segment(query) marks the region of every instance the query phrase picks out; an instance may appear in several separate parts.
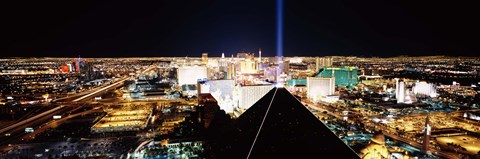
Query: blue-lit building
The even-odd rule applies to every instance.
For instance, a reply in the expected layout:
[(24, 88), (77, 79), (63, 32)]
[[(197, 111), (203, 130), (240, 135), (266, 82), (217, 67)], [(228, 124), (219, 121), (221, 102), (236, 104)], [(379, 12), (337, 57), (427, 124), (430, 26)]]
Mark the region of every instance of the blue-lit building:
[(306, 81), (308, 80), (305, 79), (289, 79), (291, 80), (287, 80), (287, 86), (296, 86), (301, 85), (305, 86), (306, 85)]
[[(351, 88), (357, 85), (358, 83), (358, 69), (355, 67), (349, 67), (335, 68), (323, 67), (325, 68), (321, 68), (320, 72), (315, 77), (331, 78), (334, 73), (335, 79), (335, 86), (341, 86), (349, 88)], [(287, 86), (307, 85), (306, 84), (306, 79), (289, 79), (291, 80), (287, 80)]]
[(338, 86), (343, 86), (348, 88), (352, 88), (358, 84), (358, 69), (355, 67), (350, 67), (334, 68), (324, 67), (317, 76), (318, 77), (331, 78), (333, 74), (334, 77), (335, 75), (335, 85)]

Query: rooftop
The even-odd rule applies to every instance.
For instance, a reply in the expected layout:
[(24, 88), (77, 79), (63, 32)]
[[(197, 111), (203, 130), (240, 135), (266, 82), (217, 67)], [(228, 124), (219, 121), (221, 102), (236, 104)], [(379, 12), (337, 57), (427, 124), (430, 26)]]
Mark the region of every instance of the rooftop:
[(319, 120), (307, 109), (291, 94), (284, 88), (274, 88), (263, 97), (243, 114), (238, 118), (234, 132), (228, 132), (223, 139), (224, 143), (220, 144), (217, 157), (222, 158), (313, 158), (323, 158), (321, 157), (330, 158), (333, 156), (336, 158), (359, 158), (357, 154), (349, 147), (344, 143)]

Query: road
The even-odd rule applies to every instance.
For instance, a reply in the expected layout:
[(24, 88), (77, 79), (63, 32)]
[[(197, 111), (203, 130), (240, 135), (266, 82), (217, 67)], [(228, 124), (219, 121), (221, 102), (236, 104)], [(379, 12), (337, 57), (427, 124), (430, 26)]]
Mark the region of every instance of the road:
[[(2, 134), (6, 132), (11, 129), (27, 124), (35, 120), (44, 116), (53, 114), (61, 109), (65, 107), (65, 105), (61, 105), (50, 110), (44, 112), (32, 117), (19, 122), (9, 126), (0, 130), (0, 134)], [(126, 79), (123, 79), (119, 81), (112, 84), (108, 85), (104, 87), (97, 88), (97, 89), (87, 94), (73, 100), (71, 101), (76, 102), (78, 102), (83, 101), (102, 93), (111, 89), (114, 88), (121, 86)]]
[(83, 112), (70, 115), (67, 116), (57, 120), (51, 121), (47, 123), (45, 123), (45, 125), (39, 128), (35, 129), (35, 132), (24, 135), (28, 138), (32, 138), (36, 135), (41, 133), (49, 128), (54, 128), (60, 125), (66, 121), (73, 118), (84, 115), (86, 115), (99, 110), (101, 108), (99, 107), (95, 107), (95, 108)]
[[(118, 81), (114, 83), (101, 87), (99, 87), (89, 91), (87, 94), (83, 93), (65, 98), (66, 99), (70, 99), (74, 97), (79, 97), (72, 100), (71, 101), (75, 103), (87, 100), (91, 98), (116, 88), (123, 86), (124, 82), (129, 78), (127, 77), (123, 77), (125, 78), (122, 78)], [(22, 126), (26, 127), (27, 124), (35, 120), (45, 116), (50, 115), (57, 113), (60, 109), (64, 108), (64, 104), (63, 106), (56, 107), (52, 109), (34, 116), (4, 128), (0, 130), (0, 134), (2, 134), (2, 135), (6, 132), (14, 128)], [(143, 73), (154, 68), (155, 67), (151, 66), (140, 72), (142, 72)]]
[[(421, 144), (423, 143), (417, 143), (419, 142), (408, 140), (410, 139), (403, 138), (397, 135), (389, 133), (383, 132), (382, 132), (384, 135), (389, 137), (393, 139), (394, 140), (400, 141), (408, 144), (414, 147), (421, 149), (423, 145)], [(432, 152), (433, 155), (446, 158), (453, 159), (460, 159), (458, 156), (450, 153), (441, 151), (433, 148), (429, 148), (429, 151)]]
[(44, 112), (32, 117), (14, 124), (4, 128), (0, 130), (0, 134), (3, 134), (8, 131), (12, 129), (17, 128), (23, 125), (27, 125), (33, 121), (34, 121), (40, 118), (48, 115), (52, 115), (59, 111), (60, 110), (66, 106), (62, 105), (60, 106), (59, 106)]
[(97, 90), (93, 91), (92, 92), (82, 96), (76, 99), (72, 100), (74, 102), (79, 102), (86, 99), (94, 97), (94, 95), (96, 95), (100, 94), (104, 91), (108, 91), (112, 89), (113, 87), (113, 89), (118, 87), (123, 86), (124, 82), (127, 78), (124, 78), (119, 81), (112, 84), (108, 85), (104, 87), (98, 88)]
[[(34, 137), (38, 133), (44, 130), (49, 127), (53, 127), (59, 125), (68, 119), (87, 113), (91, 113), (91, 111), (95, 111), (95, 109), (81, 113), (74, 114), (67, 116), (60, 120), (54, 121), (53, 115), (63, 114), (72, 110), (76, 108), (79, 102), (87, 101), (94, 97), (98, 96), (109, 91), (117, 88), (123, 86), (124, 82), (128, 79), (128, 77), (124, 77), (111, 84), (93, 89), (86, 92), (79, 93), (72, 96), (61, 98), (54, 101), (64, 101), (65, 105), (61, 105), (59, 106), (39, 114), (11, 125), (7, 127), (0, 129), (0, 146), (6, 146), (9, 144), (13, 144), (18, 142), (18, 141), (26, 139), (26, 137)], [(24, 129), (28, 127), (36, 128), (34, 134), (25, 134)], [(155, 67), (151, 66), (140, 72), (143, 73)], [(9, 133), (9, 136), (5, 135)]]
[(40, 127), (49, 121), (53, 119), (53, 115), (57, 113), (64, 113), (69, 111), (71, 109), (67, 109), (72, 106), (64, 106), (60, 107), (56, 107), (58, 108), (62, 108), (54, 112), (46, 115), (40, 116), (34, 120), (30, 121), (26, 124), (21, 125), (8, 130), (9, 135), (11, 136), (6, 136), (2, 134), (2, 136), (0, 136), (0, 146), (4, 146), (8, 144), (14, 143), (14, 141), (21, 140), (25, 134), (24, 130), (25, 130), (26, 127), (38, 128)]
[(88, 91), (74, 94), (69, 96), (56, 99), (55, 99), (51, 102), (68, 101), (73, 101), (82, 98), (81, 100), (90, 97), (92, 97), (92, 95), (110, 88), (113, 86), (117, 85), (125, 81), (128, 78), (122, 78), (120, 80), (108, 85), (99, 87)]
[(23, 133), (24, 129), (20, 128), (13, 130), (12, 131), (13, 136), (11, 136), (7, 138), (0, 141), (0, 150), (4, 149), (7, 144), (12, 143), (16, 143), (22, 140), (31, 139), (32, 139), (38, 134), (39, 134), (43, 132), (49, 128), (53, 128), (58, 126), (70, 119), (76, 117), (83, 115), (89, 114), (98, 110), (101, 107), (98, 107), (93, 109), (79, 113), (74, 114), (64, 117), (60, 119), (47, 122), (44, 122), (49, 120), (51, 119), (45, 117), (41, 120), (35, 122), (35, 124), (31, 124), (35, 131), (32, 133)]
[[(11, 125), (2, 129), (0, 129), (0, 133), (3, 137), (8, 133), (12, 136), (9, 138), (13, 138), (18, 135), (23, 134), (23, 130), (28, 127), (34, 127), (40, 123), (38, 122), (42, 122), (44, 123), (48, 122), (53, 119), (52, 118), (53, 115), (62, 114), (66, 112), (75, 108), (76, 107), (70, 106), (62, 105), (39, 114)], [(97, 88), (89, 93), (72, 100), (72, 102), (79, 102), (87, 100), (97, 95), (101, 94), (105, 92), (123, 85), (124, 81), (128, 78), (124, 78), (119, 81), (109, 85), (102, 87)]]

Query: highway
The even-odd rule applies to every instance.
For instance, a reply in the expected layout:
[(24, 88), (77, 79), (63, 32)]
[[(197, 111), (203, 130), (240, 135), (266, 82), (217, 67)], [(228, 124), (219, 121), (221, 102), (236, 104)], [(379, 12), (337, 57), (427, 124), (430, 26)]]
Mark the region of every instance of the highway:
[(44, 124), (53, 119), (53, 115), (64, 113), (69, 111), (69, 109), (67, 109), (72, 107), (70, 106), (64, 106), (55, 108), (62, 108), (57, 110), (56, 109), (55, 113), (43, 114), (43, 116), (35, 116), (38, 117), (34, 120), (29, 120), (28, 123), (9, 129), (8, 132), (11, 136), (5, 136), (3, 133), (0, 137), (0, 147), (6, 146), (7, 144), (11, 144), (15, 142), (15, 141), (22, 140), (25, 134), (24, 130), (28, 127), (35, 128), (33, 129), (41, 128)]
[[(113, 89), (123, 86), (124, 83), (129, 77), (125, 77), (111, 84), (93, 89), (87, 92), (79, 93), (68, 97), (60, 98), (53, 101), (67, 100), (66, 105), (62, 105), (29, 118), (16, 123), (4, 128), (0, 129), (0, 138), (6, 137), (4, 135), (10, 133), (10, 139), (15, 137), (23, 134), (23, 130), (28, 127), (32, 127), (47, 123), (52, 119), (53, 115), (61, 114), (69, 111), (75, 108), (76, 103), (84, 101), (100, 95)], [(153, 65), (140, 72), (145, 74), (145, 72), (155, 68)]]
[[(27, 127), (32, 127), (33, 124), (38, 122), (41, 119), (45, 119), (46, 121), (51, 120), (52, 116), (58, 114), (62, 114), (59, 112), (65, 111), (65, 112), (70, 110), (74, 108), (74, 107), (64, 105), (60, 105), (62, 106), (59, 106), (39, 114), (19, 122), (11, 125), (7, 127), (0, 129), (0, 134), (3, 136), (9, 132), (13, 137), (13, 132), (17, 132), (18, 130), (19, 129), (23, 129)], [(124, 78), (119, 81), (109, 85), (102, 87), (97, 88), (89, 93), (73, 100), (71, 101), (74, 102), (80, 102), (91, 98), (97, 95), (101, 94), (105, 92), (123, 85), (124, 81), (128, 78)], [(14, 129), (17, 130), (17, 131), (13, 131)]]
[[(100, 87), (96, 88), (92, 90), (87, 91), (78, 93), (71, 95), (65, 97), (59, 98), (52, 100), (52, 102), (67, 101), (70, 99), (76, 100), (83, 97), (87, 98), (96, 93), (100, 92), (104, 90), (105, 90), (104, 88), (108, 89), (115, 85), (120, 84), (126, 80), (128, 78), (123, 78), (116, 82), (115, 83)], [(88, 97), (85, 97), (86, 95)], [(101, 91), (97, 91), (100, 90), (101, 90)], [(102, 90), (100, 89), (104, 89)]]
[[(18, 127), (26, 124), (42, 117), (51, 114), (53, 114), (64, 107), (66, 106), (64, 105), (60, 105), (62, 106), (59, 106), (39, 114), (32, 117), (19, 122), (2, 129), (0, 129), (0, 134), (2, 134), (7, 131), (16, 127)], [(72, 100), (74, 102), (79, 102), (86, 99), (93, 97), (95, 95), (97, 95), (103, 93), (103, 91), (107, 91), (110, 89), (115, 88), (121, 86), (126, 79), (123, 79), (119, 81), (104, 87), (97, 88), (97, 89), (91, 92), (76, 99)]]
[(44, 112), (32, 117), (27, 119), (14, 124), (4, 128), (0, 130), (0, 134), (2, 134), (14, 128), (17, 128), (21, 126), (32, 122), (40, 118), (48, 115), (52, 115), (56, 113), (53, 112), (56, 112), (60, 110), (66, 106), (63, 105), (61, 106), (59, 106)]
[(92, 91), (92, 92), (74, 100), (72, 101), (74, 102), (78, 102), (83, 100), (86, 99), (90, 98), (97, 94), (102, 93), (102, 91), (107, 91), (112, 88), (116, 88), (123, 85), (125, 80), (127, 79), (125, 78), (119, 81), (112, 84), (108, 85), (104, 87), (102, 87), (94, 91)]
[[(23, 141), (27, 141), (34, 138), (38, 134), (43, 132), (49, 128), (54, 128), (65, 123), (69, 119), (82, 115), (91, 113), (95, 111), (99, 111), (101, 107), (97, 107), (91, 110), (76, 113), (69, 115), (64, 115), (67, 114), (76, 108), (82, 107), (81, 103), (88, 101), (95, 97), (100, 96), (105, 93), (115, 89), (123, 86), (126, 80), (131, 79), (128, 77), (124, 77), (114, 81), (110, 84), (102, 86), (61, 98), (58, 98), (52, 101), (55, 102), (61, 102), (61, 105), (53, 108), (44, 112), (37, 114), (29, 118), (27, 118), (9, 126), (0, 129), (0, 152), (4, 152), (8, 151), (13, 148), (19, 143)], [(33, 128), (35, 132), (31, 133), (25, 133), (25, 128)], [(144, 73), (156, 67), (151, 66), (139, 72)], [(53, 119), (53, 115), (62, 115), (62, 119)], [(135, 76), (138, 77), (138, 74)]]
[[(400, 141), (408, 144), (414, 147), (421, 149), (423, 145), (422, 143), (417, 143), (419, 142), (408, 140), (410, 139), (403, 138), (397, 135), (389, 133), (387, 133), (383, 131), (382, 133), (386, 136), (387, 136), (393, 139), (394, 140)], [(458, 156), (451, 153), (441, 151), (430, 147), (429, 150), (433, 155), (442, 157), (452, 159), (459, 159), (459, 157)]]
[(31, 133), (30, 132), (27, 136), (30, 138), (32, 138), (36, 135), (39, 134), (49, 128), (54, 128), (60, 125), (64, 122), (70, 119), (80, 116), (89, 114), (94, 112), (99, 111), (100, 107), (95, 107), (95, 108), (82, 112), (74, 114), (72, 114), (57, 120), (51, 121), (47, 123), (46, 122), (44, 127), (43, 125), (41, 128), (35, 130), (35, 132)]

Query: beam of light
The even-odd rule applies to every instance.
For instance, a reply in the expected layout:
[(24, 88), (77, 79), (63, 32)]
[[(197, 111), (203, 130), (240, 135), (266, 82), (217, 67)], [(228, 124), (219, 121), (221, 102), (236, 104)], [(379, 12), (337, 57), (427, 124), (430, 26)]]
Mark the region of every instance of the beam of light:
[(277, 51), (277, 56), (281, 57), (282, 55), (283, 57), (283, 0), (277, 0), (277, 25), (276, 23), (277, 39), (276, 43)]

